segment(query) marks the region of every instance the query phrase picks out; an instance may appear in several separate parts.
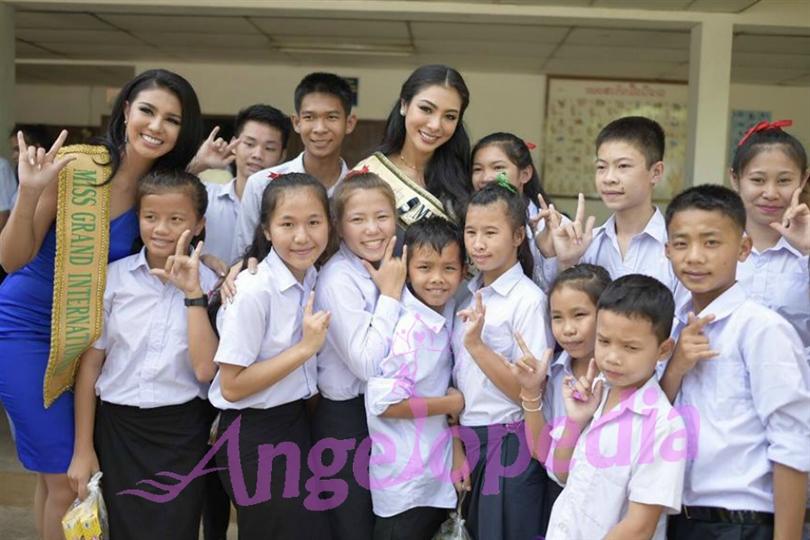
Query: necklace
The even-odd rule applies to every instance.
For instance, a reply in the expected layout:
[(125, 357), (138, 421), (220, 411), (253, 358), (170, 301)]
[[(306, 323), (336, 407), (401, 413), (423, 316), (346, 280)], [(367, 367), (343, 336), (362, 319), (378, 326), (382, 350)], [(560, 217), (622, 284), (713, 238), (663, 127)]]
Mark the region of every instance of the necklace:
[(407, 167), (411, 169), (415, 172), (417, 173), (419, 172), (416, 166), (413, 164), (407, 161), (402, 153), (400, 153), (399, 156), (399, 160)]

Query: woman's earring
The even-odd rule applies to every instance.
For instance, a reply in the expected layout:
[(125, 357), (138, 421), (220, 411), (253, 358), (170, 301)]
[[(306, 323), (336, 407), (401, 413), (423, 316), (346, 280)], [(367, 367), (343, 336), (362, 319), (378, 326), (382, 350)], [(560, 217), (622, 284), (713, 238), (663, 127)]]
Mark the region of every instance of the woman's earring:
[(406, 112), (404, 108), (401, 108), (400, 111), (400, 115), (404, 117), (406, 114)]

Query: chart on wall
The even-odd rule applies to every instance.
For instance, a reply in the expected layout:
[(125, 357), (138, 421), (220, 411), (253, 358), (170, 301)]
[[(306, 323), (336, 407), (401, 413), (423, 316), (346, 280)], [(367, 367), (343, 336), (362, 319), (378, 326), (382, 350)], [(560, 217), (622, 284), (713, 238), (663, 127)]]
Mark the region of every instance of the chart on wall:
[(581, 192), (592, 197), (598, 197), (594, 183), (595, 159), (594, 141), (602, 127), (620, 117), (634, 115), (650, 117), (660, 123), (665, 131), (666, 137), (664, 178), (656, 187), (654, 198), (661, 201), (670, 199), (683, 188), (686, 162), (688, 88), (686, 84), (555, 78), (549, 78), (548, 85), (543, 160), (543, 181), (545, 190), (551, 195), (570, 197)]

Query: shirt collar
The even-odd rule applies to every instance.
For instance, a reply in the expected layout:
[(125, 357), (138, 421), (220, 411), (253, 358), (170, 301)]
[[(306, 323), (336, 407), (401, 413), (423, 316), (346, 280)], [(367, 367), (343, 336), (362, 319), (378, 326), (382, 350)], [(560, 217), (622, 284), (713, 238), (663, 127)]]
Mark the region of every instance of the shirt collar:
[[(641, 233), (651, 237), (662, 245), (666, 244), (667, 240), (667, 232), (664, 218), (658, 207), (655, 207), (654, 215), (649, 220)], [(611, 215), (603, 226), (604, 233), (610, 238), (615, 240), (617, 238), (616, 233), (615, 220), (616, 222), (615, 213)]]
[(787, 250), (795, 256), (800, 258), (806, 256), (803, 254), (789, 243), (784, 237), (780, 236), (778, 242), (773, 246), (768, 248), (761, 252), (754, 252), (758, 254), (763, 254), (769, 251), (776, 251)]
[(370, 279), (372, 278), (363, 264), (361, 259), (349, 249), (345, 242), (341, 242), (340, 246), (338, 251), (352, 266), (362, 277)]
[[(748, 297), (737, 281), (731, 287), (716, 298), (698, 314), (696, 316), (701, 317), (707, 314), (713, 314), (715, 318), (710, 325), (733, 314)], [(686, 324), (688, 320), (688, 313), (693, 310), (693, 300), (690, 298), (676, 310), (676, 317), (682, 324)]]
[(239, 199), (237, 196), (235, 187), (236, 183), (236, 178), (233, 179), (224, 185), (217, 195), (218, 198), (227, 198), (238, 203)]
[(660, 387), (655, 373), (653, 373), (643, 385), (628, 395), (623, 395), (619, 406), (609, 411), (604, 410), (609, 392), (610, 387), (607, 381), (603, 382), (604, 387), (602, 395), (602, 400), (599, 407), (599, 417), (594, 420), (592, 426), (594, 426), (616, 420), (623, 415), (626, 411), (630, 411), (636, 414), (644, 416), (648, 416), (656, 410), (656, 405), (661, 397), (663, 391)]
[(408, 287), (404, 288), (402, 298), (402, 303), (405, 308), (415, 312), (415, 317), (419, 320), (435, 334), (438, 334), (447, 323), (448, 319), (448, 310), (451, 316), (453, 312), (452, 298), (445, 307), (442, 314), (437, 312), (426, 305), (413, 294)]
[(133, 273), (137, 271), (141, 268), (144, 268), (148, 274), (150, 268), (146, 257), (146, 248), (142, 247), (135, 257), (132, 257), (129, 264), (129, 271)]
[[(495, 280), (489, 287), (501, 296), (507, 296), (513, 287), (520, 281), (524, 274), (519, 261)], [(477, 291), (483, 288), (483, 273), (479, 272), (468, 284), (468, 288), (473, 294)]]
[(562, 369), (566, 372), (571, 372), (571, 367), (572, 361), (570, 356), (564, 349), (551, 364), (551, 369), (554, 370)]
[(303, 284), (299, 283), (295, 277), (274, 249), (272, 249), (262, 262), (269, 268), (269, 274), (282, 293), (293, 287), (299, 287), (305, 290), (310, 290), (314, 287), (314, 282), (317, 276), (317, 272), (314, 267), (310, 267), (306, 272)]

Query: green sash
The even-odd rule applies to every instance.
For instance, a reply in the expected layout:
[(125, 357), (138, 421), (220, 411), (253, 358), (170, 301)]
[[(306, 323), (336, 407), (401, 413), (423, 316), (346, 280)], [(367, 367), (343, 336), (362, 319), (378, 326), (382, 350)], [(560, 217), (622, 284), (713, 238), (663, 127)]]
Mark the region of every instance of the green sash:
[(405, 229), (418, 220), (432, 215), (440, 217), (448, 221), (452, 221), (445, 211), (442, 203), (434, 196), (400, 171), (386, 156), (378, 152), (354, 166), (356, 171), (365, 170), (376, 174), (388, 184), (394, 192), (399, 223)]
[(56, 243), (50, 352), (43, 387), (44, 404), (47, 408), (65, 391), (72, 387), (80, 355), (99, 337), (103, 321), (103, 298), (105, 285), (109, 243), (110, 185), (105, 183), (111, 172), (109, 154), (104, 146), (73, 145), (61, 149), (57, 155), (74, 154), (78, 157), (59, 172), (56, 224)]

